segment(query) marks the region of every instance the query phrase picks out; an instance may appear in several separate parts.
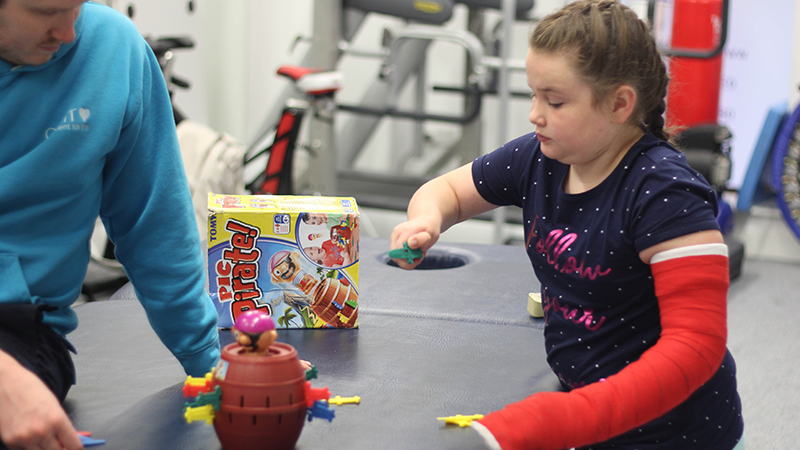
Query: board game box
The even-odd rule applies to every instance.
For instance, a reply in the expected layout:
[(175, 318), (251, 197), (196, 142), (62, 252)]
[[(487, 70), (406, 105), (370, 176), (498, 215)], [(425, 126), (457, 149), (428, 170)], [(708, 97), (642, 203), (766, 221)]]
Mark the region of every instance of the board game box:
[(218, 310), (220, 328), (230, 328), (241, 313), (253, 309), (259, 309), (271, 314), (280, 328), (352, 328), (358, 326), (359, 222), (359, 211), (355, 199), (346, 197), (225, 195), (210, 193), (208, 203), (208, 288)]

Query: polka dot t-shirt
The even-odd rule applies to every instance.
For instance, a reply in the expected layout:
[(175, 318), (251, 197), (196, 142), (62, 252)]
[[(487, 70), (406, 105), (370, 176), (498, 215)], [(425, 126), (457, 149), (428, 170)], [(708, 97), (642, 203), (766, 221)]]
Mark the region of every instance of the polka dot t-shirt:
[[(715, 214), (718, 206), (716, 194), (702, 176), (688, 166), (682, 153), (650, 134), (645, 135), (628, 152), (615, 170), (597, 187), (580, 194), (566, 194), (562, 188), (569, 167), (543, 155), (534, 132), (508, 143), (499, 149), (474, 161), (472, 169), (474, 184), (483, 198), (496, 205), (515, 205), (522, 208), (527, 252), (540, 283), (545, 317), (545, 342), (548, 361), (566, 390), (580, 387), (617, 373), (656, 343), (661, 332), (658, 306), (650, 267), (639, 259), (639, 252), (664, 241), (699, 231), (718, 229)], [(689, 443), (681, 442), (678, 448), (729, 449), (741, 433), (741, 421), (733, 360), (729, 353), (720, 371), (685, 403), (658, 420), (609, 441), (608, 446), (635, 445), (629, 448), (664, 448), (665, 443), (679, 444), (678, 439), (685, 435)]]

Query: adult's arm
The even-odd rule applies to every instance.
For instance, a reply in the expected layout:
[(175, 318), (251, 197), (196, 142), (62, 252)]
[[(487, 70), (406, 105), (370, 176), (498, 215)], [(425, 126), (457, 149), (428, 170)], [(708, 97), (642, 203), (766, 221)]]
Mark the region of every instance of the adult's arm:
[(117, 145), (107, 158), (100, 215), (116, 248), (116, 256), (123, 265), (146, 312), (151, 325), (161, 340), (180, 362), (188, 374), (200, 376), (211, 370), (219, 354), (216, 310), (205, 289), (205, 271), (192, 202), (178, 144), (169, 98), (160, 68), (152, 52), (138, 33), (131, 50), (130, 86), (127, 109)]

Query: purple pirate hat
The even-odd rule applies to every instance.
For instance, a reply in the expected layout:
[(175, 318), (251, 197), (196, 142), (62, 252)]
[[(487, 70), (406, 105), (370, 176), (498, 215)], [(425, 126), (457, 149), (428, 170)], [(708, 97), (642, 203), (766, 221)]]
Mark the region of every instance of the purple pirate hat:
[(270, 315), (262, 311), (256, 310), (250, 310), (243, 313), (236, 319), (235, 328), (240, 331), (251, 334), (260, 333), (267, 331), (274, 330), (276, 326), (274, 321)]

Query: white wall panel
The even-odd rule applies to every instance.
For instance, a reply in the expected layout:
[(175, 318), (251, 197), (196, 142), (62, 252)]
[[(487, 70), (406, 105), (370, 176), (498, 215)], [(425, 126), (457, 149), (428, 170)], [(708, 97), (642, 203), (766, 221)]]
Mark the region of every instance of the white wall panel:
[(208, 123), (208, 110), (206, 74), (204, 65), (206, 46), (203, 18), (206, 4), (206, 0), (108, 0), (103, 2), (126, 14), (133, 13), (131, 19), (138, 29), (143, 35), (156, 37), (163, 36), (188, 35), (195, 41), (195, 48), (175, 52), (174, 74), (189, 81), (192, 86), (189, 90), (176, 89), (175, 102), (187, 116), (202, 123)]
[(789, 100), (787, 89), (791, 82), (793, 37), (795, 32), (795, 0), (770, 0), (762, 2), (742, 1), (731, 1), (730, 20), (728, 39), (723, 58), (722, 80), (719, 122), (727, 126), (733, 133), (732, 148), (733, 172), (729, 187), (736, 188), (741, 186), (768, 108), (776, 103)]

